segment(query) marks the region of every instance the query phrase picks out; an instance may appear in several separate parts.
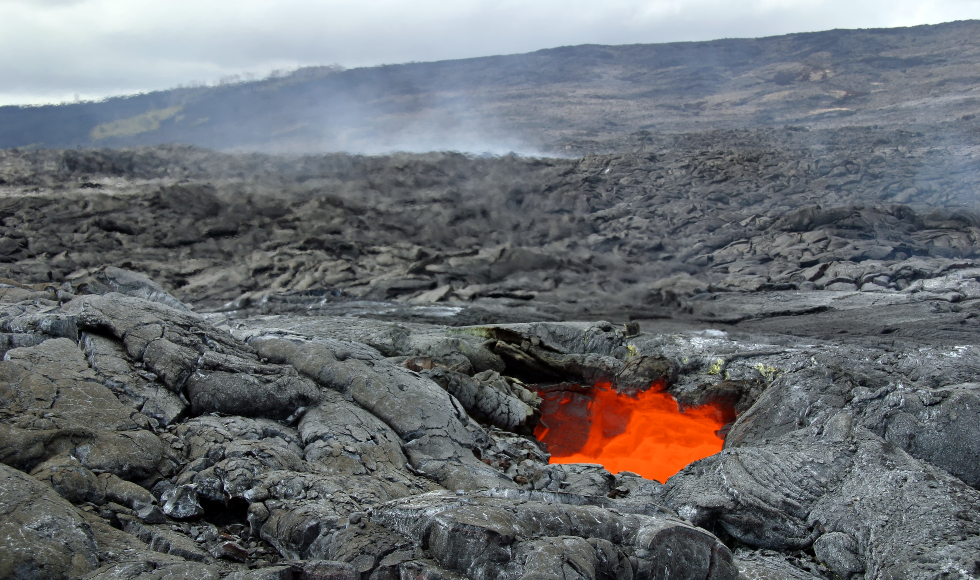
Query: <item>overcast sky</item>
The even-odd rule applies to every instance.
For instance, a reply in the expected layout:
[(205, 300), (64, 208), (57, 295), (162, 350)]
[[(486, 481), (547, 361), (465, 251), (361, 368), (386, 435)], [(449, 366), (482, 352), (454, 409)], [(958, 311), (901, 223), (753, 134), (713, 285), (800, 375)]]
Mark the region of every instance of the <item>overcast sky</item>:
[(651, 43), (738, 37), (754, 37), (839, 28), (896, 27), (980, 18), (980, 0), (426, 0), (0, 0), (0, 104), (35, 104), (99, 98), (199, 83), (212, 83), (234, 74), (264, 77), (274, 70), (291, 70), (302, 66), (337, 64), (352, 67), (518, 53), (565, 45)]

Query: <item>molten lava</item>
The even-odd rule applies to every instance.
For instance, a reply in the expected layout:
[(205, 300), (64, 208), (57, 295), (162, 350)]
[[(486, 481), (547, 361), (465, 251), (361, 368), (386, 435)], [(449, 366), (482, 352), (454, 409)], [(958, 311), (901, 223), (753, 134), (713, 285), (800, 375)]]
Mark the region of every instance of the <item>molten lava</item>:
[(609, 383), (599, 383), (592, 389), (577, 389), (543, 392), (542, 417), (535, 431), (535, 437), (547, 445), (552, 456), (551, 463), (600, 463), (610, 472), (629, 471), (663, 482), (691, 462), (719, 452), (724, 444), (719, 432), (732, 418), (733, 412), (720, 405), (707, 405), (680, 410), (673, 397), (662, 391), (662, 385), (654, 384), (651, 389), (632, 396), (615, 392)]

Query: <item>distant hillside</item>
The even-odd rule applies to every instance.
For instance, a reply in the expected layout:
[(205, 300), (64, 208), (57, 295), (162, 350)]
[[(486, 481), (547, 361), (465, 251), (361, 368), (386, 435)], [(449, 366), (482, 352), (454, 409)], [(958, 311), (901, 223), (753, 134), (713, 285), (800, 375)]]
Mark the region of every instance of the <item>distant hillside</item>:
[(928, 124), (969, 120), (980, 112), (980, 21), (967, 21), (930, 26), (873, 30), (840, 30), (756, 39), (735, 39), (706, 42), (609, 46), (588, 45), (544, 50), (528, 54), (338, 70), (328, 67), (303, 69), (285, 77), (224, 86), (169, 90), (99, 102), (37, 107), (0, 107), (0, 147), (44, 148), (87, 146), (111, 147), (183, 143), (224, 150), (381, 152), (395, 150), (542, 151), (575, 153), (621, 149), (622, 136), (642, 131), (677, 132), (790, 125), (827, 128), (845, 125)]

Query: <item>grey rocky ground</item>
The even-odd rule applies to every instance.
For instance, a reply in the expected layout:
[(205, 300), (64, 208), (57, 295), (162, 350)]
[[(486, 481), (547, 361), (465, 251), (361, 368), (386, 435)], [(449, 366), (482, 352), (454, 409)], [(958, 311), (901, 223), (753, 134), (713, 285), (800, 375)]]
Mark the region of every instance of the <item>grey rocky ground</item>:
[(234, 156), (181, 147), (112, 150), (0, 151), (0, 210), (5, 230), (0, 242), (0, 274), (21, 282), (82, 281), (92, 270), (108, 264), (146, 272), (182, 300), (207, 309), (231, 309), (253, 314), (330, 309), (338, 300), (347, 312), (351, 301), (394, 301), (421, 306), (485, 306), (485, 322), (526, 319), (664, 315), (663, 304), (697, 293), (809, 289), (890, 294), (946, 293), (951, 299), (977, 295), (978, 193), (980, 189), (980, 128), (975, 121), (953, 121), (918, 131), (864, 127), (809, 131), (797, 127), (675, 135), (634, 134), (622, 140), (620, 152), (578, 159), (472, 158), (455, 154), (361, 157), (338, 154), (308, 157)]
[[(640, 133), (623, 139), (618, 152), (578, 159), (472, 158), (457, 154), (287, 157), (226, 155), (188, 148), (0, 152), (0, 474), (0, 576), (20, 578), (699, 578), (980, 578), (980, 348), (980, 287), (977, 125), (964, 119), (918, 132), (868, 127), (821, 131), (791, 128), (665, 136)], [(530, 436), (543, 405), (536, 387), (587, 390), (599, 380), (631, 393), (661, 382), (683, 407), (714, 401), (731, 411), (724, 449), (660, 483), (590, 465), (549, 465), (547, 450)]]
[[(779, 578), (976, 578), (980, 573), (980, 417), (980, 385), (971, 381), (980, 365), (980, 350), (971, 344), (927, 343), (915, 335), (888, 346), (850, 338), (832, 340), (725, 325), (699, 329), (696, 319), (625, 324), (548, 322), (453, 326), (338, 316), (196, 314), (143, 275), (108, 267), (85, 286), (4, 283), (0, 307), (5, 352), (0, 367), (0, 508), (3, 514), (0, 572), (12, 578)], [(590, 465), (549, 465), (547, 452), (526, 432), (541, 401), (526, 385), (543, 376), (587, 385), (601, 378), (628, 392), (661, 379), (684, 406), (722, 400), (738, 413), (721, 453), (694, 463), (663, 483)]]

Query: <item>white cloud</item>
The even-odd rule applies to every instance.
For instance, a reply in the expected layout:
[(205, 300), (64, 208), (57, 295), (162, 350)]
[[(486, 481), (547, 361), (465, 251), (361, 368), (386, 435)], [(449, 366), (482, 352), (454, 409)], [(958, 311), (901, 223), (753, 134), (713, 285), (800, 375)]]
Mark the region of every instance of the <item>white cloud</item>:
[(270, 70), (336, 62), (347, 67), (516, 53), (557, 46), (590, 43), (613, 44), (703, 40), (726, 37), (751, 37), (827, 29), (903, 26), (980, 17), (980, 0), (898, 0), (890, 2), (862, 0), (725, 0), (453, 0), (363, 0), (359, 2), (332, 0), (152, 0), (0, 0), (0, 104), (69, 100), (76, 94), (91, 97), (173, 87), (186, 82), (214, 80), (230, 74), (250, 72), (264, 77)]

